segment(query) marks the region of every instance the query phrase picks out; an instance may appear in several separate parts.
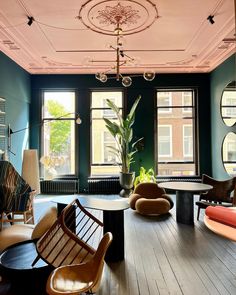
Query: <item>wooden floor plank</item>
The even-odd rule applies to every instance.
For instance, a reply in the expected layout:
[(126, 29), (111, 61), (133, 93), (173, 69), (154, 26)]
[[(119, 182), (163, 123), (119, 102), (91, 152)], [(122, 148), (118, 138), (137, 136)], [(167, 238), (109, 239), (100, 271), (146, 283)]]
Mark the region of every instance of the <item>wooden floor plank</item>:
[[(125, 218), (125, 260), (117, 263), (110, 263), (105, 265), (101, 286), (97, 294), (98, 295), (204, 295), (208, 294), (213, 295), (236, 295), (236, 244), (217, 235), (207, 229), (203, 222), (204, 210), (201, 210), (200, 220), (196, 221), (196, 213), (197, 209), (195, 205), (194, 210), (195, 220), (194, 226), (185, 225), (176, 223), (175, 206), (168, 215), (159, 217), (149, 217), (140, 215), (130, 209), (126, 210), (124, 214)], [(35, 205), (36, 221), (48, 207), (52, 205), (48, 196), (48, 199), (38, 200)], [(9, 283), (2, 281), (0, 284), (0, 295), (18, 295), (17, 292), (13, 293), (9, 290)], [(92, 211), (96, 216), (101, 219), (101, 212), (97, 211)], [(99, 240), (101, 237), (96, 237), (95, 241)], [(197, 200), (198, 196), (195, 197), (194, 203)], [(172, 197), (175, 202), (175, 196)]]

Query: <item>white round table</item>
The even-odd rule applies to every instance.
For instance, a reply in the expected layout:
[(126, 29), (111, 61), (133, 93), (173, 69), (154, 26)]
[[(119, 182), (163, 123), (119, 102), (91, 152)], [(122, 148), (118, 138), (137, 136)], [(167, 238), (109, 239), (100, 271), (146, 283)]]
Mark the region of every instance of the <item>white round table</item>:
[(194, 213), (193, 199), (194, 193), (206, 192), (207, 191), (213, 188), (211, 185), (204, 184), (195, 182), (181, 182), (177, 181), (175, 182), (166, 182), (158, 183), (158, 186), (165, 189), (172, 190), (176, 191), (176, 218), (177, 222), (185, 224), (194, 224)]

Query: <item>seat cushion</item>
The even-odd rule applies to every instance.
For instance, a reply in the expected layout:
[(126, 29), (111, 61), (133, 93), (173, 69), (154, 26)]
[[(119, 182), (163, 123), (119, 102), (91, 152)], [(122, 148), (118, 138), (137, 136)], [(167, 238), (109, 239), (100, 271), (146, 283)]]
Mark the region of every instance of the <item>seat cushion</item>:
[(154, 215), (165, 214), (169, 212), (171, 206), (170, 205), (169, 201), (163, 198), (153, 199), (149, 199), (141, 198), (136, 201), (136, 205), (135, 205), (137, 212), (138, 212), (143, 215)]
[(33, 239), (37, 239), (41, 237), (53, 224), (56, 221), (57, 217), (57, 209), (56, 207), (52, 207), (50, 208), (49, 208), (39, 221), (33, 230), (31, 238)]
[(50, 208), (49, 208), (36, 225), (26, 224), (15, 224), (6, 228), (3, 229), (0, 233), (0, 252), (1, 252), (6, 248), (10, 246), (19, 242), (26, 241), (26, 240), (37, 239), (39, 238), (50, 228), (57, 218), (57, 211), (56, 207), (52, 207)]
[(31, 238), (32, 233), (34, 229), (34, 225), (28, 224), (14, 224), (14, 225), (4, 228), (3, 229), (0, 233), (0, 252), (1, 252), (8, 247), (16, 243), (28, 240), (32, 239)]

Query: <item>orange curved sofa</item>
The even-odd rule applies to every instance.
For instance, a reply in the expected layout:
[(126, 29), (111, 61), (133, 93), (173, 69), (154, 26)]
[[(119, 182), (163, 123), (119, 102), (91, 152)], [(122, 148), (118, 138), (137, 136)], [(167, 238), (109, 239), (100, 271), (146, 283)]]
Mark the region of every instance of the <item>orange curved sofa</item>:
[(204, 222), (207, 227), (213, 232), (226, 238), (236, 242), (236, 207), (226, 208), (221, 206), (217, 206), (215, 207), (207, 207), (204, 218)]

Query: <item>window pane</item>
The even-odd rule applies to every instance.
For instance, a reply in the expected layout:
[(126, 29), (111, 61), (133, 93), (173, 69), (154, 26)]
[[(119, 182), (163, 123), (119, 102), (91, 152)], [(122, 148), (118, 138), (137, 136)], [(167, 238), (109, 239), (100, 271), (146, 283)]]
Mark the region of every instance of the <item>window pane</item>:
[(159, 163), (158, 166), (158, 175), (165, 176), (171, 176), (175, 177), (184, 176), (191, 176), (195, 175), (195, 164), (193, 163), (189, 163), (189, 164), (179, 162), (181, 163), (166, 163), (168, 164), (163, 163)]
[(108, 131), (105, 125), (103, 118), (108, 118), (114, 122), (118, 120), (117, 119), (113, 111), (112, 112), (107, 104), (106, 99), (110, 99), (117, 106), (121, 109), (121, 115), (122, 113), (122, 99), (123, 95), (122, 92), (97, 92), (92, 92), (91, 111), (91, 116), (92, 120), (91, 127), (92, 138), (91, 171), (91, 175), (116, 175), (119, 173), (120, 169), (118, 165), (119, 160), (112, 150), (111, 146), (112, 147), (116, 148), (116, 144), (115, 140)]
[(169, 113), (171, 110), (171, 109), (167, 107), (171, 105), (172, 105), (172, 99), (171, 92), (158, 92), (157, 95), (157, 101), (159, 108), (160, 106), (159, 112)]
[(92, 92), (92, 103), (91, 105), (92, 109), (97, 108), (103, 109), (106, 108), (110, 109), (109, 108), (107, 105), (106, 100), (108, 99), (115, 103), (117, 107), (122, 108), (122, 92), (107, 92), (99, 91), (101, 92), (96, 91), (98, 92)]
[[(168, 175), (172, 176), (191, 175), (196, 175), (196, 163), (194, 163), (194, 142), (193, 133), (195, 121), (193, 113), (194, 115), (193, 91), (179, 91), (161, 92), (157, 91), (157, 131), (158, 129), (156, 148), (157, 146), (157, 153), (158, 157), (157, 170), (158, 175)], [(160, 99), (159, 94), (168, 93), (169, 97), (171, 97), (171, 103), (168, 108), (170, 112), (163, 112), (163, 99)]]
[(47, 118), (70, 117), (75, 117), (75, 93), (73, 92), (55, 92), (51, 91), (49, 92), (44, 92), (44, 100), (43, 113), (43, 118)]
[(171, 126), (163, 126), (159, 125), (158, 128), (158, 156), (161, 157), (170, 157), (172, 152), (171, 151), (172, 143), (171, 130)]
[(185, 125), (183, 126), (183, 130), (184, 150), (184, 157), (192, 157), (193, 155), (193, 146), (192, 129), (192, 125)]
[(234, 91), (224, 90), (222, 98), (222, 103), (221, 107), (222, 117), (224, 121), (227, 126), (232, 126), (235, 124), (236, 118), (236, 92)]
[[(42, 141), (43, 146), (42, 148), (43, 154), (41, 158), (42, 167), (42, 171), (45, 178), (51, 176), (55, 177), (67, 174), (75, 174), (75, 121), (71, 118), (75, 116), (75, 92), (44, 92), (43, 122), (42, 133), (43, 140)], [(65, 116), (64, 115), (69, 113), (73, 113)], [(54, 117), (56, 119), (49, 120)]]
[(182, 93), (182, 105), (184, 106), (183, 111), (186, 112), (190, 112), (193, 110), (190, 108), (186, 106), (192, 106), (192, 92), (188, 91), (190, 92), (185, 92), (187, 91), (183, 92)]
[(232, 177), (236, 176), (236, 134), (232, 132), (229, 132), (226, 136), (223, 143), (223, 147), (222, 151), (223, 155), (223, 160), (225, 168), (228, 174)]

